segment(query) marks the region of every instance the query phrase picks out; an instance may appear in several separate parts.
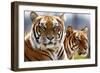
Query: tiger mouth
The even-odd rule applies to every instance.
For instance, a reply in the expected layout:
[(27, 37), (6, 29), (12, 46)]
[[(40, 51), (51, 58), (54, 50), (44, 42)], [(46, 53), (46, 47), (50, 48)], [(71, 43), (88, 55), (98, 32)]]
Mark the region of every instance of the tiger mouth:
[(54, 44), (54, 43), (50, 41), (48, 44)]
[(49, 43), (44, 43), (45, 47), (47, 45), (55, 45), (57, 44), (50, 41)]
[(79, 52), (79, 55), (83, 55), (87, 54), (87, 50), (82, 50), (84, 51)]

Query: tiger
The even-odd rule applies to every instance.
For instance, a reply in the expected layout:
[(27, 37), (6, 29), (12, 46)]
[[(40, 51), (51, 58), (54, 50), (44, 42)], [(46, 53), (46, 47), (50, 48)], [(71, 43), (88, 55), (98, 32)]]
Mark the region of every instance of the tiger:
[(68, 26), (67, 28), (65, 37), (64, 42), (64, 47), (66, 51), (67, 57), (69, 60), (76, 58), (75, 57), (76, 52), (77, 54), (82, 56), (84, 57), (87, 57), (88, 53), (89, 46), (87, 34), (88, 33), (88, 29), (87, 26), (86, 26), (80, 30), (74, 30), (72, 26)]
[(60, 15), (38, 15), (36, 12), (32, 11), (30, 13), (30, 18), (32, 22), (32, 25), (31, 30), (28, 35), (25, 36), (25, 40), (24, 45), (25, 49), (24, 54), (24, 61), (37, 61), (52, 60), (66, 60), (67, 58), (63, 44), (64, 38), (63, 40), (64, 36), (64, 13), (63, 13)]

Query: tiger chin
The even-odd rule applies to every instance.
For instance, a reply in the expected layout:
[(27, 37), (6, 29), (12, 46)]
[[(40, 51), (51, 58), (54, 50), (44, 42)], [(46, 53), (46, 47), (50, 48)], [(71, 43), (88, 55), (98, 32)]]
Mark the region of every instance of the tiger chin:
[(25, 61), (40, 61), (44, 60), (42, 61), (47, 60), (64, 60), (68, 58), (66, 57), (64, 48), (63, 44), (64, 38), (63, 40), (64, 36), (64, 19), (63, 17), (64, 13), (58, 16), (49, 16), (47, 15), (41, 16), (36, 13), (32, 11), (30, 14), (31, 22), (32, 20), (32, 24), (31, 33), (30, 31), (29, 35), (25, 36), (25, 40), (24, 44), (25, 50), (24, 57), (25, 55)]
[(73, 27), (72, 26), (68, 26), (66, 32), (64, 43), (64, 47), (66, 51), (67, 57), (69, 59), (75, 59), (75, 55), (77, 54), (82, 57), (87, 57), (89, 53), (89, 52), (88, 49), (89, 51), (89, 46), (87, 34), (88, 34), (88, 30), (87, 26), (81, 29), (82, 30), (77, 30), (73, 29)]

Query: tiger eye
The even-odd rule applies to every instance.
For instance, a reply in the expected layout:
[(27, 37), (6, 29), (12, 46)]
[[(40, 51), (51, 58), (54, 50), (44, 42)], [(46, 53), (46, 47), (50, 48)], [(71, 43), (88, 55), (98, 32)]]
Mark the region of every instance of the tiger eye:
[(55, 28), (54, 26), (54, 31), (59, 32), (60, 30), (60, 26), (56, 26)]
[(44, 23), (40, 23), (42, 27), (43, 25), (44, 27)]
[(44, 32), (45, 31), (45, 27), (41, 26), (39, 26), (39, 32)]

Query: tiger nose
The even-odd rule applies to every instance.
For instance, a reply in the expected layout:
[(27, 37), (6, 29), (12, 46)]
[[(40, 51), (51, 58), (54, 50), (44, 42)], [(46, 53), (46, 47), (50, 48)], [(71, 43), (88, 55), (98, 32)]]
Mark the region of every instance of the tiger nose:
[(55, 37), (52, 36), (47, 36), (47, 39), (51, 40)]

